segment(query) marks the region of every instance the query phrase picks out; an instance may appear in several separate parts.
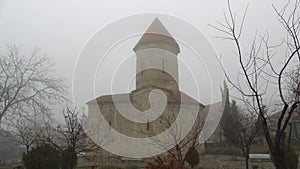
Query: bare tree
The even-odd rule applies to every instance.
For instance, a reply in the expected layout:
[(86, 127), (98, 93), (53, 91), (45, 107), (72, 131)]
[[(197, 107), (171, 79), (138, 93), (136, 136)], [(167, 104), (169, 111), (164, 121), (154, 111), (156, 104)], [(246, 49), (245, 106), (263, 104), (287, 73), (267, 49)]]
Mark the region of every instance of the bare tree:
[(13, 121), (4, 121), (3, 126), (5, 126), (5, 132), (1, 133), (1, 134), (5, 140), (6, 141), (14, 142), (20, 144), (26, 148), (26, 154), (28, 153), (30, 149), (38, 144), (41, 136), (48, 131), (49, 127), (51, 123), (52, 119), (47, 117), (47, 119), (40, 119), (38, 120), (35, 115), (29, 116), (20, 115), (20, 114), (15, 117), (14, 117)]
[(260, 125), (256, 125), (257, 123), (257, 115), (242, 113), (238, 112), (240, 113), (237, 114), (233, 117), (227, 119), (226, 122), (229, 124), (225, 127), (222, 127), (224, 132), (225, 136), (228, 140), (232, 144), (236, 147), (242, 151), (243, 155), (245, 158), (245, 163), (246, 169), (250, 168), (249, 167), (249, 159), (250, 149), (253, 142), (257, 134), (258, 129), (256, 128)]
[[(224, 73), (231, 85), (247, 99), (246, 104), (248, 106), (255, 112), (256, 112), (261, 120), (262, 129), (276, 168), (281, 169), (287, 168), (285, 153), (286, 130), (292, 115), (297, 106), (300, 102), (296, 101), (288, 103), (283, 88), (285, 81), (283, 80), (286, 71), (290, 68), (299, 66), (300, 57), (299, 52), (299, 43), (298, 36), (300, 28), (299, 15), (299, 1), (295, 0), (293, 4), (289, 1), (285, 7), (281, 10), (277, 10), (273, 5), (275, 12), (278, 16), (280, 22), (286, 31), (287, 37), (284, 42), (286, 53), (284, 54), (274, 52), (279, 46), (271, 46), (269, 42), (269, 34), (267, 33), (261, 37), (256, 35), (250, 47), (250, 49), (247, 54), (242, 47), (242, 43), (240, 39), (242, 35), (242, 31), (245, 19), (245, 13), (242, 18), (241, 24), (238, 25), (236, 21), (236, 14), (233, 13), (229, 1), (228, 4), (228, 15), (225, 14), (225, 23), (217, 22), (219, 26), (211, 26), (224, 33), (223, 39), (229, 40), (233, 42), (236, 48), (235, 54), (238, 58), (243, 80), (239, 80), (236, 82), (232, 81), (228, 74)], [(276, 127), (274, 137), (272, 134), (268, 124), (269, 124), (268, 118), (263, 109), (264, 102), (271, 96), (266, 93), (273, 83), (276, 90), (272, 89), (278, 97), (282, 106), (279, 118), (276, 123)], [(280, 61), (275, 62), (274, 58), (278, 53)], [(247, 82), (243, 85), (240, 85), (242, 81)]]
[(34, 144), (37, 136), (37, 132), (35, 126), (34, 127), (34, 122), (27, 119), (21, 118), (20, 118), (16, 120), (14, 124), (10, 123), (7, 127), (7, 135), (5, 136), (6, 140), (12, 141), (20, 144), (26, 147), (26, 154), (28, 153), (30, 149)]
[(52, 64), (48, 56), (46, 55), (41, 56), (38, 52), (38, 49), (34, 49), (28, 57), (23, 55), (19, 53), (19, 48), (14, 45), (8, 45), (8, 55), (1, 54), (0, 61), (0, 124), (4, 116), (8, 118), (17, 113), (23, 114), (25, 116), (26, 113), (31, 113), (35, 112), (42, 113), (49, 112), (49, 105), (56, 102), (58, 100), (64, 98), (65, 88), (63, 83), (63, 79), (58, 78), (51, 75), (51, 70)]
[(76, 107), (74, 108), (67, 107), (63, 112), (64, 120), (62, 124), (57, 126), (56, 128), (48, 127), (48, 129), (44, 131), (42, 138), (42, 142), (50, 144), (59, 149), (63, 154), (67, 153), (68, 158), (69, 166), (66, 167), (69, 169), (73, 169), (77, 164), (77, 155), (82, 153), (86, 153), (99, 150), (99, 146), (91, 143), (89, 139), (89, 135), (85, 132), (84, 127), (85, 119), (78, 116), (83, 115), (83, 111), (79, 111)]
[[(149, 132), (145, 134), (154, 135), (155, 135), (161, 131), (161, 130), (165, 130), (168, 129), (168, 131), (164, 138), (165, 139), (159, 139), (154, 137), (152, 138), (153, 142), (154, 145), (166, 151), (172, 158), (177, 160), (182, 166), (183, 167), (187, 159), (187, 157), (189, 150), (193, 149), (197, 150), (197, 147), (201, 146), (199, 142), (199, 137), (203, 124), (203, 122), (199, 120), (202, 119), (198, 113), (198, 117), (192, 128), (189, 132), (184, 139), (181, 139), (182, 135), (183, 135), (182, 130), (183, 127), (180, 125), (184, 125), (185, 122), (179, 123), (174, 124), (174, 120), (176, 119), (178, 114), (174, 112), (169, 114), (165, 114), (160, 117), (160, 122), (154, 126), (148, 126), (152, 124), (147, 124), (148, 131)], [(173, 148), (169, 149), (168, 147), (172, 146), (175, 145)]]
[(291, 103), (292, 102), (299, 101), (300, 85), (300, 64), (299, 67), (296, 68), (291, 70), (285, 74), (286, 78), (288, 83), (285, 84), (285, 91), (287, 94), (287, 102)]

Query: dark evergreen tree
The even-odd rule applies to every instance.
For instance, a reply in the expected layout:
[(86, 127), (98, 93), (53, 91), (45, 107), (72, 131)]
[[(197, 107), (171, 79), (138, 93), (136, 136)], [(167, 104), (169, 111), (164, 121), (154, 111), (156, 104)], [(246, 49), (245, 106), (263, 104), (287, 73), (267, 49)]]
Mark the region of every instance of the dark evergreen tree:
[(236, 138), (241, 138), (239, 137), (240, 133), (240, 129), (241, 123), (239, 119), (238, 107), (237, 106), (236, 101), (232, 100), (232, 103), (230, 103), (229, 95), (229, 91), (226, 82), (224, 82), (223, 86), (224, 86), (222, 90), (221, 91), (223, 100), (224, 108), (223, 115), (220, 122), (221, 128), (223, 131), (226, 143), (230, 144), (234, 144), (234, 141), (239, 141), (241, 140), (236, 140)]
[(253, 141), (257, 133), (257, 131), (260, 122), (255, 113), (253, 113), (249, 112), (248, 114), (244, 112), (239, 112), (239, 110), (237, 104), (235, 100), (229, 101), (229, 94), (227, 86), (225, 82), (224, 83), (224, 88), (222, 91), (223, 99), (224, 106), (224, 110), (222, 118), (220, 124), (224, 134), (227, 143), (234, 146), (238, 148), (243, 151), (243, 155), (245, 158), (246, 168), (248, 169), (249, 167), (249, 158), (250, 148)]

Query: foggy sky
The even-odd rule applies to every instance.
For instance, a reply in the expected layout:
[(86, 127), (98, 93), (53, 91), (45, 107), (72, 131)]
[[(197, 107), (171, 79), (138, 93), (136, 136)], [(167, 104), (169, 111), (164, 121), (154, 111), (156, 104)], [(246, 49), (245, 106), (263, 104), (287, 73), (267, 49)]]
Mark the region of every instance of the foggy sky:
[[(214, 38), (214, 36), (221, 34), (207, 25), (210, 24), (215, 24), (215, 20), (223, 21), (223, 13), (227, 8), (227, 1), (213, 0), (206, 1), (200, 0), (186, 1), (164, 0), (135, 0), (119, 1), (115, 0), (107, 1), (79, 1), (47, 0), (43, 1), (35, 0), (20, 1), (16, 0), (0, 0), (0, 53), (4, 53), (5, 43), (19, 45), (23, 52), (28, 54), (34, 47), (40, 48), (42, 54), (46, 54), (50, 56), (56, 64), (54, 68), (56, 75), (66, 78), (67, 82), (71, 89), (72, 78), (75, 67), (76, 60), (87, 41), (96, 33), (107, 25), (119, 19), (136, 14), (151, 13), (158, 13), (165, 14), (180, 18), (193, 25), (203, 33), (215, 48), (218, 54), (222, 54), (222, 61), (228, 72), (233, 78), (237, 70), (237, 61), (232, 53), (233, 49), (231, 43)], [(279, 42), (285, 35), (277, 20), (277, 18), (272, 8), (273, 3), (278, 6), (283, 6), (279, 0), (232, 0), (231, 5), (237, 16), (241, 16), (248, 3), (249, 5), (242, 41), (246, 43), (250, 42), (256, 31), (263, 34), (267, 29), (271, 37), (271, 41), (275, 41)], [(223, 76), (221, 74), (219, 78), (219, 83), (214, 86), (215, 95), (213, 101), (205, 92), (208, 86), (200, 84), (200, 92), (204, 92), (202, 96), (195, 95), (186, 91), (202, 103), (207, 104), (220, 100), (220, 92), (219, 88), (222, 83)], [(83, 93), (75, 99), (83, 106), (85, 102), (94, 98), (95, 96)], [(138, 38), (130, 41), (128, 45), (134, 47)], [(188, 84), (184, 84), (181, 87), (184, 91), (188, 89)], [(144, 26), (145, 30), (152, 20), (146, 21)], [(126, 92), (121, 86), (118, 92)], [(213, 65), (206, 65), (211, 67), (218, 66), (218, 62)], [(188, 62), (194, 63), (193, 58), (189, 58)], [(110, 91), (102, 91), (98, 92), (99, 93), (110, 93)], [(199, 72), (203, 72), (203, 68), (199, 67)], [(85, 86), (83, 82), (77, 86)], [(180, 72), (181, 76), (181, 80), (184, 73)], [(134, 68), (128, 71), (134, 72)], [(197, 66), (192, 68), (197, 70)], [(202, 79), (198, 82), (206, 81)]]

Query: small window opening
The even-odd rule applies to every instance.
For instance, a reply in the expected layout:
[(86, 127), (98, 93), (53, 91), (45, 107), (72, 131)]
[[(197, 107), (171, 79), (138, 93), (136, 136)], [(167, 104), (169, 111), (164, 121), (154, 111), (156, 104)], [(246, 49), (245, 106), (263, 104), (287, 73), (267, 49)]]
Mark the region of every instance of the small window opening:
[(113, 121), (109, 120), (109, 130), (111, 130), (112, 122)]
[(143, 76), (144, 70), (143, 71), (144, 67), (143, 62), (141, 64), (141, 76)]
[(162, 72), (165, 73), (165, 61), (166, 60), (162, 59)]
[(147, 130), (151, 129), (150, 128), (150, 124), (148, 120), (147, 122)]

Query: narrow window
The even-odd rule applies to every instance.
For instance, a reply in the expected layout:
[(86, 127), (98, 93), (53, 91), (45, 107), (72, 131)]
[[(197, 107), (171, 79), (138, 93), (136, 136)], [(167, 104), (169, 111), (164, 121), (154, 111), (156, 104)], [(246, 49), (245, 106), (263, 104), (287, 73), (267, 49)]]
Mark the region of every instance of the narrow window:
[(143, 62), (141, 62), (141, 76), (143, 76), (143, 71), (144, 67)]
[(110, 119), (109, 122), (109, 130), (111, 130), (112, 121)]
[(148, 120), (147, 122), (147, 130), (151, 129), (150, 128), (150, 124)]
[(165, 70), (165, 61), (166, 60), (162, 59), (162, 71), (164, 74)]

